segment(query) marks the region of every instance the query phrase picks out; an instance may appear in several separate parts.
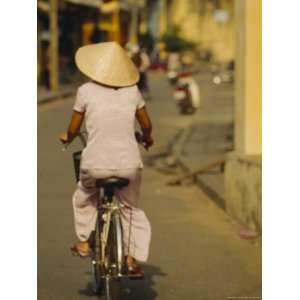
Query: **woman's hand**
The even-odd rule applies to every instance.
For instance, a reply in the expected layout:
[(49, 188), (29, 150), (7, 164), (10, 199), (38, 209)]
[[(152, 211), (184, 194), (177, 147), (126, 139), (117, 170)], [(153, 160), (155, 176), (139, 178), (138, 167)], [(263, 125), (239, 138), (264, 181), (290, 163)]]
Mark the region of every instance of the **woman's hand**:
[(143, 136), (140, 132), (136, 131), (135, 133), (135, 137), (138, 143), (143, 145), (146, 150), (148, 150), (148, 148), (152, 146), (154, 142), (151, 136), (146, 137), (144, 133)]
[(68, 141), (68, 134), (69, 133), (65, 132), (61, 134), (60, 133), (59, 140), (64, 144), (66, 144)]
[(62, 133), (59, 137), (60, 141), (64, 144), (72, 142), (72, 141), (77, 134), (79, 133), (81, 125), (83, 121), (84, 117), (84, 113), (73, 111), (71, 119), (67, 132)]
[(151, 136), (152, 128), (152, 124), (149, 116), (146, 110), (145, 106), (136, 111), (136, 117), (141, 127), (141, 129), (143, 133), (143, 145), (147, 151), (151, 146), (152, 146), (154, 142)]
[(148, 150), (154, 143), (154, 142), (151, 136), (147, 138), (144, 138), (144, 140), (143, 144), (146, 150)]

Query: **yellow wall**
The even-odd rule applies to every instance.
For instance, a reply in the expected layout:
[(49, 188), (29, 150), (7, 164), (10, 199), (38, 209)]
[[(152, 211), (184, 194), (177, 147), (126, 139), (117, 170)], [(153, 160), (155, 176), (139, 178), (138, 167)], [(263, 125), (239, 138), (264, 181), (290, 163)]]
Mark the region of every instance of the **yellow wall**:
[(262, 116), (261, 103), (261, 50), (261, 0), (236, 0), (236, 59), (235, 94), (235, 149), (239, 152), (251, 155), (254, 154), (261, 154), (262, 125), (261, 120)]
[(217, 24), (214, 18), (214, 12), (215, 8), (211, 3), (207, 1), (202, 8), (202, 13), (201, 8), (200, 1), (196, 0), (173, 0), (169, 8), (170, 12), (169, 13), (171, 24), (175, 24), (180, 26), (182, 30), (182, 36), (199, 44), (202, 49), (211, 51), (214, 55), (214, 59), (219, 62), (228, 62), (234, 58), (234, 29), (233, 6), (233, 0), (226, 0), (221, 1), (221, 8), (229, 10), (230, 16), (230, 20), (225, 24)]

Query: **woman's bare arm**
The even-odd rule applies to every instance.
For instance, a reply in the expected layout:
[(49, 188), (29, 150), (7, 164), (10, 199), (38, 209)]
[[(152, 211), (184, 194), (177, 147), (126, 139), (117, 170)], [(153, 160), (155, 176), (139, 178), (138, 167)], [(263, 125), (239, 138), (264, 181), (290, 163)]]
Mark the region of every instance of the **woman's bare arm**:
[(73, 111), (71, 119), (67, 132), (61, 134), (59, 138), (63, 143), (71, 142), (76, 136), (79, 132), (84, 119), (84, 113)]
[(143, 139), (145, 142), (145, 148), (147, 149), (153, 145), (153, 140), (151, 135), (152, 131), (152, 123), (150, 118), (145, 107), (142, 107), (136, 111), (136, 118), (140, 126), (143, 133)]

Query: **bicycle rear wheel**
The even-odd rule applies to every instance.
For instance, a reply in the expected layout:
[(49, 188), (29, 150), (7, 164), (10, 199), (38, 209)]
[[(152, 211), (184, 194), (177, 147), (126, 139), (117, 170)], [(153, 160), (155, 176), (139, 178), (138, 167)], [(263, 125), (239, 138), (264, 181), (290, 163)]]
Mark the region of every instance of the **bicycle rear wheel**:
[(118, 300), (120, 293), (120, 281), (124, 266), (123, 244), (122, 237), (122, 230), (120, 218), (118, 212), (112, 215), (109, 234), (107, 249), (108, 269), (109, 271), (105, 279), (105, 294), (106, 300)]
[(95, 230), (92, 234), (90, 243), (92, 251), (91, 267), (92, 275), (92, 289), (95, 294), (100, 295), (103, 291), (105, 280), (104, 282), (103, 273), (103, 269), (101, 263), (101, 235), (100, 237), (101, 231), (101, 225), (98, 219), (97, 221)]

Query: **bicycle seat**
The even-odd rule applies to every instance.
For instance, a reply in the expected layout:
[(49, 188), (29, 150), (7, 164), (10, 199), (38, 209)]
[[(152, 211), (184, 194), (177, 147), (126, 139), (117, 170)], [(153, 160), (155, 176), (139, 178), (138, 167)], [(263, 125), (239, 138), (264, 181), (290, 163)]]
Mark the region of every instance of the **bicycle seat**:
[(129, 180), (130, 179), (113, 176), (112, 177), (101, 179), (97, 179), (96, 182), (96, 187), (99, 188), (116, 188), (114, 187), (121, 188), (126, 186), (129, 184)]

